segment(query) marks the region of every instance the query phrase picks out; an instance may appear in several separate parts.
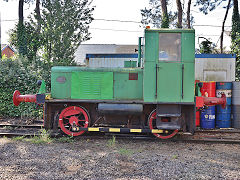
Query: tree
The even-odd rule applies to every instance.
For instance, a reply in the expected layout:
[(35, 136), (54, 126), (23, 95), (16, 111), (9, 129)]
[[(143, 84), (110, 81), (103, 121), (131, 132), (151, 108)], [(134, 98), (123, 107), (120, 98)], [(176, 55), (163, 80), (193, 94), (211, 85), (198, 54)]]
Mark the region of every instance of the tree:
[(177, 27), (180, 28), (182, 28), (182, 14), (183, 10), (182, 9), (182, 5), (181, 0), (176, 0), (177, 7), (178, 13), (177, 12), (178, 16)]
[[(183, 5), (180, 0), (176, 0), (177, 6), (177, 12), (167, 11), (167, 2), (169, 1), (163, 0), (149, 0), (149, 4), (150, 6), (147, 10), (147, 8), (141, 10), (142, 19), (141, 23), (144, 25), (152, 24), (154, 26), (152, 27), (161, 28), (159, 27), (164, 28), (174, 27), (181, 28), (185, 27), (190, 28), (193, 21), (193, 18), (190, 13), (191, 7), (191, 0), (188, 0), (187, 9), (186, 15), (183, 9)], [(187, 16), (185, 21), (185, 18), (182, 17)], [(183, 23), (183, 19), (185, 23)], [(177, 18), (177, 23), (176, 21)]]
[[(227, 1), (225, 0), (197, 0), (195, 6), (200, 6), (199, 10), (205, 14), (205, 15), (209, 13), (209, 11), (213, 11), (217, 7), (221, 5), (225, 2)], [(231, 4), (231, 0), (228, 0), (228, 2), (227, 6), (223, 6), (223, 8), (226, 8), (226, 10), (222, 25), (222, 29), (220, 39), (220, 50), (222, 54), (223, 52), (223, 39), (225, 23), (229, 10), (230, 9), (232, 5)]]
[(191, 14), (190, 16), (191, 8), (191, 0), (188, 0), (187, 11), (187, 28), (190, 29), (191, 27)]
[(207, 39), (203, 38), (206, 39), (200, 43), (200, 53), (209, 54), (213, 52), (213, 43)]
[(224, 31), (225, 23), (228, 13), (230, 6), (231, 0), (229, 0), (228, 3), (226, 10), (226, 11), (222, 25), (222, 29), (220, 39), (220, 52), (223, 53), (223, 39)]
[(90, 3), (88, 3), (88, 0), (74, 0), (76, 1), (68, 0), (45, 0), (43, 4), (42, 17), (42, 25), (41, 32), (43, 40), (43, 56), (47, 61), (51, 61), (54, 63), (65, 65), (66, 64), (72, 64), (74, 61), (74, 54), (79, 45), (84, 41), (90, 39), (90, 33), (88, 32), (89, 26), (93, 19), (92, 16), (92, 12), (95, 8), (90, 7)]
[(233, 54), (236, 54), (236, 80), (240, 80), (240, 33), (236, 32), (235, 37), (235, 38), (232, 42), (232, 44), (231, 49)]
[(239, 34), (240, 32), (240, 20), (239, 15), (238, 4), (238, 0), (233, 0), (233, 8), (232, 23), (232, 32), (231, 34), (232, 42), (236, 41), (235, 40), (237, 31)]
[(162, 17), (162, 23), (161, 28), (169, 28), (169, 18), (167, 8), (167, 1), (165, 0), (160, 0), (162, 9), (162, 15), (163, 19)]
[(163, 0), (149, 0), (149, 8), (142, 9), (141, 12), (142, 18), (141, 22), (143, 25), (147, 25), (151, 24), (156, 28), (169, 28), (170, 25), (173, 25), (174, 21), (176, 18), (176, 13), (170, 12), (167, 11), (167, 1)]
[(19, 19), (17, 27), (17, 40), (18, 38), (17, 42), (18, 42), (16, 45), (17, 49), (19, 50), (19, 54), (24, 56), (25, 55), (27, 54), (26, 39), (26, 35), (24, 23), (23, 9), (24, 5), (24, 0), (19, 0), (19, 6), (18, 11)]

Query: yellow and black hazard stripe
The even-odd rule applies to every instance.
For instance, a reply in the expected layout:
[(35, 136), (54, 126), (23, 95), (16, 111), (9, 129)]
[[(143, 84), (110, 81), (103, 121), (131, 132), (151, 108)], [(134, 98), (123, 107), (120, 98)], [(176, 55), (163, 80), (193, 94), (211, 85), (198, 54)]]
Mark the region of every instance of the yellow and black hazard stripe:
[(97, 127), (89, 127), (87, 128), (79, 128), (78, 131), (82, 131), (97, 132), (105, 132), (122, 133), (168, 133), (168, 131), (166, 130), (154, 129), (150, 130), (152, 129), (139, 129), (123, 128), (113, 128)]

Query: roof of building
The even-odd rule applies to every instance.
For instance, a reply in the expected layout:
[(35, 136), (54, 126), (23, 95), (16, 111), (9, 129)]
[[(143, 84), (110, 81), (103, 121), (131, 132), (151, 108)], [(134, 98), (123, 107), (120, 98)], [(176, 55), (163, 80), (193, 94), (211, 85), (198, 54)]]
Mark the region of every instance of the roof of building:
[(1, 44), (1, 51), (2, 51), (8, 47), (14, 52), (16, 52), (14, 49), (14, 48), (7, 44)]

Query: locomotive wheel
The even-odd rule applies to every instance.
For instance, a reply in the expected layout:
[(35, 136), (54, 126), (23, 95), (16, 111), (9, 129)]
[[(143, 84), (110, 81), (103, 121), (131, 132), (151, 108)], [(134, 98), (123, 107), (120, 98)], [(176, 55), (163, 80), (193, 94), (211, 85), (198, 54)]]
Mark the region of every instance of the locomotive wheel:
[(80, 131), (79, 128), (87, 128), (90, 123), (90, 119), (87, 110), (82, 107), (72, 106), (71, 106), (64, 109), (59, 116), (59, 125), (62, 131), (66, 134), (72, 136), (77, 136), (81, 135), (86, 131)]
[[(171, 138), (177, 134), (178, 132), (177, 128), (176, 130), (168, 130), (167, 129), (168, 133), (161, 133), (163, 134), (154, 133), (152, 134), (159, 138), (162, 139), (167, 139)], [(156, 110), (157, 109), (153, 110), (149, 116), (148, 121), (149, 128), (152, 130), (153, 129), (157, 129), (156, 124)]]

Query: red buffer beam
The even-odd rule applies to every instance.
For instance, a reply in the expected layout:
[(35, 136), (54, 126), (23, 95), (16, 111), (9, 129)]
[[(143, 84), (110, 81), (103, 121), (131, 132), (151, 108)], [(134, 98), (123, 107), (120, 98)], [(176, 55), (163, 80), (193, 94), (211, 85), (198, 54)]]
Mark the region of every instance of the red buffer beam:
[(17, 90), (16, 90), (13, 95), (13, 102), (15, 106), (17, 106), (22, 102), (36, 102), (37, 98), (36, 95), (21, 95), (21, 93)]

